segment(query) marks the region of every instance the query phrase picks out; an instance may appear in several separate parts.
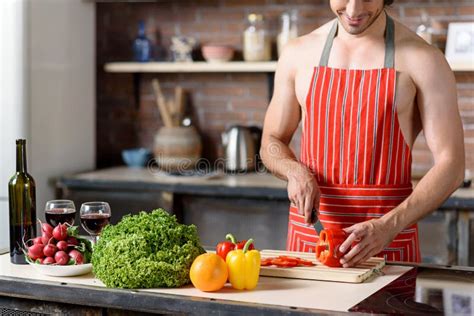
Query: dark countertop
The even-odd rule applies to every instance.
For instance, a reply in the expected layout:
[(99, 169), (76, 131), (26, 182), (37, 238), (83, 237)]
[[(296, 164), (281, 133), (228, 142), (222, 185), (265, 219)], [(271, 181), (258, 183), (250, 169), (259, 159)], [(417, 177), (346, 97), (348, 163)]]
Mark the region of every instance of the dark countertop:
[(211, 176), (171, 176), (161, 173), (154, 172), (144, 168), (116, 167), (105, 169), (65, 176), (61, 177), (58, 181), (58, 186), (73, 189), (88, 189), (149, 190), (164, 191), (181, 194), (207, 195), (230, 196), (256, 198), (281, 199), (287, 199), (286, 186), (286, 182), (279, 179), (268, 173), (252, 173), (228, 175), (223, 173), (214, 174)]
[[(151, 190), (172, 192), (177, 194), (210, 195), (233, 197), (239, 197), (287, 200), (286, 182), (279, 179), (268, 173), (251, 173), (230, 175), (221, 173), (210, 177), (192, 177), (170, 176), (143, 168), (114, 167), (105, 169), (64, 176), (59, 179), (57, 184), (59, 188), (78, 189), (92, 189), (101, 190), (105, 189), (128, 190)], [(445, 209), (469, 209), (474, 210), (474, 188), (461, 188), (454, 192), (441, 206)]]

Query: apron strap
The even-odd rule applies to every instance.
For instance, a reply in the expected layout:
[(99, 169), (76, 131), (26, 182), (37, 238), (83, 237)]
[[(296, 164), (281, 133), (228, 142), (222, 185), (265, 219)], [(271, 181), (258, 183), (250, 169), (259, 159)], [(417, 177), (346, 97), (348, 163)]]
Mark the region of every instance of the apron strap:
[(338, 23), (337, 19), (336, 19), (327, 37), (323, 51), (320, 60), (320, 66), (327, 66), (328, 64), (329, 57), (333, 42), (334, 39), (336, 35), (338, 27)]
[[(386, 13), (386, 19), (385, 42), (385, 49), (384, 68), (394, 68), (394, 54), (395, 50), (394, 37), (394, 23), (392, 18)], [(333, 25), (329, 33), (321, 56), (319, 66), (327, 66), (331, 49), (333, 44), (333, 41), (337, 33), (338, 27), (338, 21), (336, 20)]]
[(386, 21), (385, 42), (385, 51), (384, 68), (393, 68), (394, 66), (395, 43), (394, 37), (394, 33), (395, 29), (393, 20), (390, 16), (386, 14)]

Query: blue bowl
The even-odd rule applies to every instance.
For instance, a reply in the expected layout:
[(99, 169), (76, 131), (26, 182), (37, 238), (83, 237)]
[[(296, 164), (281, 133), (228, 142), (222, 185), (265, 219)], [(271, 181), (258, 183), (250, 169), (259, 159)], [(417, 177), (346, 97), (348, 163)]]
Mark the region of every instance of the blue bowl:
[(146, 165), (150, 158), (151, 158), (152, 154), (150, 150), (146, 148), (135, 148), (133, 149), (127, 149), (122, 151), (122, 158), (126, 165), (130, 167), (142, 167)]

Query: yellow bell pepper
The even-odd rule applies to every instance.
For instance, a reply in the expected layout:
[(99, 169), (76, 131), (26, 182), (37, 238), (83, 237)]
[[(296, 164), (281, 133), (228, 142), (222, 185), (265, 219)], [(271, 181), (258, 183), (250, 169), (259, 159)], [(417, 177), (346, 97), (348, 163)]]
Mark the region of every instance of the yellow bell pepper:
[(248, 251), (249, 246), (253, 243), (253, 239), (249, 239), (246, 243), (243, 249), (237, 249), (229, 252), (226, 258), (226, 262), (228, 267), (229, 277), (229, 281), (234, 289), (242, 290), (244, 289), (251, 290), (255, 288), (258, 282), (260, 269), (260, 254), (258, 250), (252, 250)]

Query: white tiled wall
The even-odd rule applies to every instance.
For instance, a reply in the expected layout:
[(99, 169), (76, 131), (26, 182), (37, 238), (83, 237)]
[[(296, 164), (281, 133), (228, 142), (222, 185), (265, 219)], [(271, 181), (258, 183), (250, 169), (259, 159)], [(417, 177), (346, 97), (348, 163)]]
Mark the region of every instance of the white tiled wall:
[(30, 170), (36, 181), (38, 218), (42, 218), (44, 205), (47, 200), (54, 198), (54, 179), (64, 174), (94, 169), (95, 163), (95, 4), (89, 1), (77, 0), (28, 0), (29, 20), (29, 72), (30, 116), (30, 146), (31, 150), (30, 161)]
[(8, 1), (0, 1), (0, 95), (0, 248), (5, 248), (9, 245), (8, 228), (8, 182), (15, 170), (15, 138), (26, 137), (28, 133), (27, 83), (27, 71), (26, 62), (27, 58), (26, 47), (26, 2), (19, 0), (10, 0)]
[(43, 217), (42, 211), (46, 200), (54, 198), (54, 186), (52, 180), (64, 174), (93, 169), (95, 165), (95, 3), (79, 0), (0, 0), (0, 249), (8, 246), (8, 200), (7, 184), (15, 169), (15, 138), (27, 138), (28, 170), (36, 180), (37, 214), (39, 218)]

